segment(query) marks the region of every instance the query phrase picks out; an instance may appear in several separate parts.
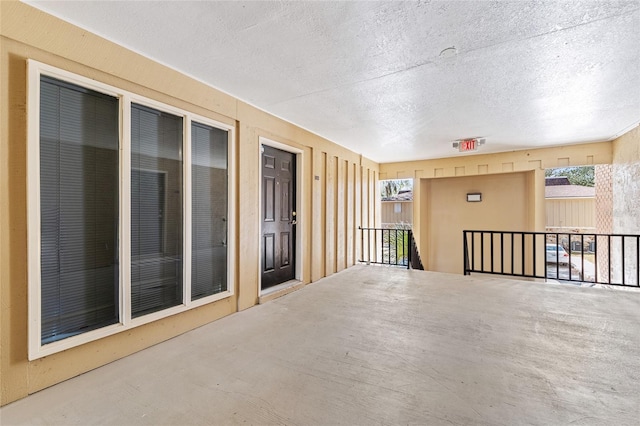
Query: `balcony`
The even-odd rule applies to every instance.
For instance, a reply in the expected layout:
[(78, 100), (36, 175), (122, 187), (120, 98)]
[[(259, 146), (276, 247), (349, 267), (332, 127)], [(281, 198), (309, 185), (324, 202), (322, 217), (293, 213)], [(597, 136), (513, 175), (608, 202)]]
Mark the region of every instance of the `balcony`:
[(637, 390), (640, 346), (640, 293), (528, 282), (500, 277), (468, 276), (380, 266), (357, 265), (268, 303), (232, 315), (42, 391), (0, 409), (3, 425), (33, 424), (297, 424), (302, 425), (361, 424), (637, 424), (640, 396)]

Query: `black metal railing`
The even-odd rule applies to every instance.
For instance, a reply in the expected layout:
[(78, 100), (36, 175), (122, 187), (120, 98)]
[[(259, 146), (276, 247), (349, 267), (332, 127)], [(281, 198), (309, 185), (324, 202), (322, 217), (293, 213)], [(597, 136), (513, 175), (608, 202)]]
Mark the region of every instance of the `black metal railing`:
[(357, 227), (361, 233), (360, 246), (360, 250), (361, 256), (358, 262), (369, 264), (381, 264), (397, 266), (403, 266), (408, 268), (423, 269), (413, 236), (412, 230), (403, 228), (367, 228)]
[(640, 235), (614, 234), (592, 234), (464, 230), (463, 235), (463, 250), (464, 274), (479, 273), (579, 282), (636, 287), (640, 287)]

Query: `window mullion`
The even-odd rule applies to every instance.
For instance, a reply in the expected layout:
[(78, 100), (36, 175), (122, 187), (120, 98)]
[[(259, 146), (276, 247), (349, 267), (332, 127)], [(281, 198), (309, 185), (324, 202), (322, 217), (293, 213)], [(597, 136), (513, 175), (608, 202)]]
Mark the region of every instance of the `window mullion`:
[(120, 219), (120, 320), (123, 325), (129, 325), (131, 322), (131, 98), (126, 95), (121, 98), (121, 143), (120, 150), (121, 154), (120, 159), (121, 163), (120, 176), (121, 180)]
[(184, 244), (183, 255), (184, 302), (187, 307), (191, 304), (191, 279), (192, 249), (192, 228), (191, 224), (192, 220), (192, 174), (191, 139), (191, 120), (190, 116), (186, 115), (183, 121), (184, 125), (183, 156), (183, 171), (184, 193), (183, 204), (184, 208), (183, 233), (183, 240)]
[(37, 64), (30, 60), (28, 64), (29, 82), (28, 88), (29, 118), (28, 128), (29, 140), (27, 151), (27, 180), (28, 196), (27, 200), (28, 224), (28, 265), (29, 271), (28, 275), (29, 305), (29, 360), (35, 359), (41, 348), (41, 239), (40, 225), (41, 221), (40, 200), (40, 73)]

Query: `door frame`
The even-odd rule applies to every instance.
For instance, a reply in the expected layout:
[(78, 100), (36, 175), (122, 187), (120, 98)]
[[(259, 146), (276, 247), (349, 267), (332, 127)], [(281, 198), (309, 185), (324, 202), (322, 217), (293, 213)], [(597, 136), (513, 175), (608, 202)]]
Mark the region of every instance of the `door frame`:
[[(281, 142), (261, 136), (259, 136), (258, 150), (259, 164), (262, 165), (262, 146), (266, 145), (295, 155), (296, 165), (296, 201), (295, 210), (299, 223), (294, 227), (295, 237), (295, 265), (294, 284), (283, 286), (279, 284), (263, 291), (262, 286), (262, 265), (263, 249), (262, 244), (259, 245), (258, 268), (258, 297), (275, 292), (281, 289), (290, 287), (303, 281), (304, 262), (304, 257), (302, 251), (306, 244), (305, 235), (305, 230), (307, 225), (305, 221), (306, 215), (303, 199), (304, 191), (303, 192), (304, 160), (304, 152), (303, 150)], [(262, 166), (260, 166), (260, 173), (258, 174), (259, 214), (257, 215), (259, 234), (256, 238), (260, 239), (262, 234), (262, 210), (263, 206), (262, 193)]]

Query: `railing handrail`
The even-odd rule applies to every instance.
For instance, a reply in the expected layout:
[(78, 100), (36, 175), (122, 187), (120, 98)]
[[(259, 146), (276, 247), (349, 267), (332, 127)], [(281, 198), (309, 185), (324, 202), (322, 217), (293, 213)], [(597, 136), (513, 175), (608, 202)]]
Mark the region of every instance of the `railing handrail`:
[[(572, 281), (640, 288), (640, 235), (632, 234), (612, 234), (581, 232), (549, 232), (529, 231), (463, 230), (463, 254), (464, 274), (481, 273), (543, 279), (553, 278), (563, 281)], [(563, 247), (568, 247), (566, 262), (561, 262), (558, 251), (550, 261), (545, 249), (548, 243)], [(565, 263), (568, 268), (568, 279), (560, 277), (560, 263)], [(544, 274), (539, 273), (537, 254), (541, 254), (544, 261)], [(490, 267), (486, 267), (487, 262), (485, 256), (488, 248)], [(490, 248), (484, 246), (487, 235), (490, 239)], [(585, 260), (585, 255), (593, 256), (593, 263), (589, 260)], [(621, 254), (612, 262), (613, 252)], [(555, 263), (555, 272), (552, 265), (550, 275), (549, 265)], [(496, 258), (499, 258), (499, 268), (496, 268)], [(505, 258), (510, 261), (505, 269)], [(577, 280), (572, 274), (576, 269)], [(517, 251), (519, 255), (517, 259), (514, 255)], [(500, 237), (496, 245), (496, 237)], [(578, 260), (573, 263), (572, 258)]]
[(358, 230), (361, 231), (360, 251), (361, 257), (358, 262), (370, 264), (380, 264), (396, 266), (402, 266), (407, 268), (422, 269), (422, 266), (413, 235), (413, 232), (410, 226), (402, 227), (366, 227), (358, 226)]
[(408, 227), (409, 228), (405, 228), (385, 227), (364, 227), (358, 226), (358, 230), (393, 230), (412, 231), (412, 228)]
[(601, 236), (605, 237), (609, 236), (614, 237), (628, 237), (633, 238), (640, 237), (640, 235), (636, 234), (609, 234), (603, 233), (581, 232), (553, 232), (531, 231), (520, 231), (486, 230), (463, 230), (463, 232), (486, 233), (492, 233), (496, 234), (501, 233), (506, 233), (521, 234), (523, 233), (533, 235), (573, 235), (596, 236)]

